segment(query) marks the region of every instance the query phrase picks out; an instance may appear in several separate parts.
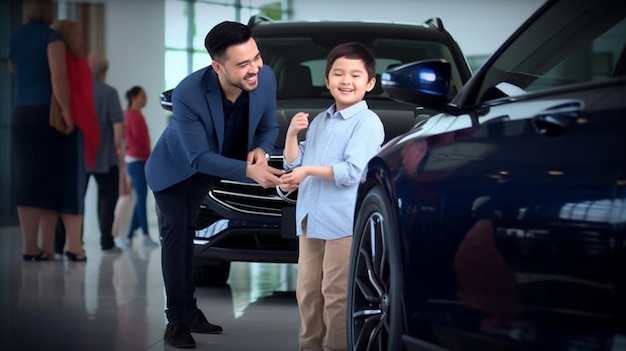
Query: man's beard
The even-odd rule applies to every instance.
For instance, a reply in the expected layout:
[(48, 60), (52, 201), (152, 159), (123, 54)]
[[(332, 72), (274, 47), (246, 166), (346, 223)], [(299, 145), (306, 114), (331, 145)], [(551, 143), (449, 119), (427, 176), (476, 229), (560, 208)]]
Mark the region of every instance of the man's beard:
[(257, 80), (255, 85), (251, 87), (250, 85), (245, 84), (245, 81), (236, 81), (236, 82), (231, 79), (229, 75), (228, 80), (228, 81), (230, 85), (238, 88), (244, 91), (249, 92), (256, 90), (258, 87), (258, 74), (254, 74), (252, 75), (246, 75), (243, 79), (249, 78), (252, 77), (257, 76)]

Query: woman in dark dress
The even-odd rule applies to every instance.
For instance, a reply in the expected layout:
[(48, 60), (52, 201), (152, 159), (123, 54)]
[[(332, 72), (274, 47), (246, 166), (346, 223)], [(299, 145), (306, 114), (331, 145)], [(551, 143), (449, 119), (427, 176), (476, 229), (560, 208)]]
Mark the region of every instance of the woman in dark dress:
[[(78, 164), (79, 156), (75, 150), (68, 149), (68, 142), (76, 132), (70, 110), (70, 99), (65, 54), (66, 48), (60, 33), (51, 29), (49, 25), (54, 21), (54, 8), (52, 0), (28, 0), (23, 3), (28, 21), (12, 35), (9, 48), (9, 68), (15, 75), (15, 96), (11, 126), (11, 139), (14, 158), (13, 162), (17, 210), (23, 237), (23, 259), (29, 261), (49, 260), (54, 257), (54, 238), (56, 222), (60, 213), (66, 227), (81, 230), (82, 225), (83, 201), (77, 166), (70, 167), (66, 165)], [(68, 127), (64, 135), (49, 126), (50, 101), (53, 95), (58, 100), (63, 118)], [(74, 253), (74, 258), (84, 258), (82, 246), (76, 247), (67, 247), (67, 251)]]

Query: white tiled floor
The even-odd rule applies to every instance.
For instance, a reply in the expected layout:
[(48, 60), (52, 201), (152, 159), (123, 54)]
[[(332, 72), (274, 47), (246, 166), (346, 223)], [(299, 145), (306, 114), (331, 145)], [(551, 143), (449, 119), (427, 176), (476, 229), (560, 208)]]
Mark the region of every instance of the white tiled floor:
[[(97, 234), (84, 236), (88, 259), (87, 263), (71, 262), (61, 260), (49, 262), (23, 262), (21, 254), (21, 235), (18, 226), (0, 226), (0, 350), (171, 350), (163, 342), (162, 337), (166, 322), (164, 315), (164, 293), (160, 267), (160, 249), (145, 250), (138, 247), (123, 253), (104, 255), (100, 251)], [(198, 350), (230, 351), (247, 350), (297, 351), (299, 319), (294, 293), (296, 273), (295, 265), (283, 264), (233, 263), (228, 286), (221, 288), (197, 288), (196, 295), (199, 305), (210, 321), (222, 325), (224, 333), (220, 335), (208, 335), (194, 334)]]

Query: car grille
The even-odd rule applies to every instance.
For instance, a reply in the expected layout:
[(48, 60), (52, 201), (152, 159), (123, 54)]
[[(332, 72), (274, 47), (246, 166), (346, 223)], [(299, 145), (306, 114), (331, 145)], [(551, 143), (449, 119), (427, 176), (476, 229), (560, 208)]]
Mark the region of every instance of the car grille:
[[(223, 179), (216, 183), (212, 190), (208, 194), (211, 199), (219, 204), (232, 210), (247, 214), (281, 217), (282, 210), (287, 204), (278, 194), (274, 187), (265, 189), (256, 183), (248, 183)], [(283, 160), (282, 156), (272, 156), (269, 163), (271, 166), (279, 169), (283, 169)]]

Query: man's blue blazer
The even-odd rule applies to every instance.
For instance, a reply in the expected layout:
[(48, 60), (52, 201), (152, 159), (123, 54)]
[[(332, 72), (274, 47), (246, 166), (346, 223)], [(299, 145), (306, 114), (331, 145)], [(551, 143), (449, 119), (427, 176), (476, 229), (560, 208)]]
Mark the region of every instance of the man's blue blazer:
[[(221, 155), (224, 138), (224, 116), (222, 100), (217, 74), (210, 65), (189, 75), (176, 86), (172, 95), (172, 104), (173, 118), (158, 140), (147, 162), (145, 169), (147, 183), (153, 191), (158, 192), (187, 179), (198, 172), (221, 178), (243, 181), (251, 181), (246, 175), (246, 160), (235, 160)], [(258, 75), (258, 89), (249, 93), (249, 115), (248, 138), (240, 142), (247, 143), (248, 151), (258, 147), (268, 152), (272, 151), (279, 132), (279, 127), (276, 117), (276, 82), (274, 74), (269, 66), (264, 65)]]

